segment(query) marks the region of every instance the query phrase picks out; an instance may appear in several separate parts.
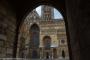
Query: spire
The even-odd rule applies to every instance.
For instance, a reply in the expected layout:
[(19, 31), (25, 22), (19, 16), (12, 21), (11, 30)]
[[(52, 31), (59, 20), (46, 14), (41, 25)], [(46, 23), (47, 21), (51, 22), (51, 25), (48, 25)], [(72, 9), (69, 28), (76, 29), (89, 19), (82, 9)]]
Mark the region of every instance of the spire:
[(48, 20), (52, 20), (54, 17), (54, 8), (49, 6), (43, 5), (41, 9), (41, 11), (42, 17), (41, 15), (42, 19)]

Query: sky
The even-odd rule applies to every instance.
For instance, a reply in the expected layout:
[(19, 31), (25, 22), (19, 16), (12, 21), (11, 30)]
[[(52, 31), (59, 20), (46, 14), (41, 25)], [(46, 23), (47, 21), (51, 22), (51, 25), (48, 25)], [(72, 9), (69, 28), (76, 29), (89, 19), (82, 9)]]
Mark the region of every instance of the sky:
[[(54, 18), (57, 19), (63, 19), (63, 17), (60, 12), (56, 9), (54, 7)], [(41, 16), (41, 6), (40, 6), (36, 8), (37, 13)]]

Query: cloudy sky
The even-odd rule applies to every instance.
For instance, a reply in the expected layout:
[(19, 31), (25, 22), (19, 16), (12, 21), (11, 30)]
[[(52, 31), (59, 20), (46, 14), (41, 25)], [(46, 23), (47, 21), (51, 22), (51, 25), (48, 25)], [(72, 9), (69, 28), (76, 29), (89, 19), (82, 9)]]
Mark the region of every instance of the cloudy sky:
[[(57, 19), (63, 19), (63, 18), (61, 14), (58, 10), (54, 8), (54, 18)], [(41, 6), (40, 6), (36, 8), (36, 10), (41, 17)]]

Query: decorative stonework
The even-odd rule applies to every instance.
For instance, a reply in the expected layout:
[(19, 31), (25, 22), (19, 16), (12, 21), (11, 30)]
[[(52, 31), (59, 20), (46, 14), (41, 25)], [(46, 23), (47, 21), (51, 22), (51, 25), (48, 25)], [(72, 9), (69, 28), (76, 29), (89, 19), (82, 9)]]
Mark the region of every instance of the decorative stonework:
[[(58, 58), (62, 57), (62, 50), (64, 50), (66, 55), (65, 56), (65, 57), (69, 57), (68, 50), (67, 42), (66, 39), (67, 41), (66, 34), (65, 25), (64, 20), (62, 20), (60, 19), (55, 21), (55, 19), (52, 19), (51, 12), (51, 11), (53, 8), (52, 7), (47, 7), (46, 5), (47, 10), (46, 8), (46, 12), (43, 12), (42, 10), (42, 14), (43, 14), (41, 18), (39, 16), (35, 10), (34, 10), (26, 17), (25, 21), (22, 26), (21, 28), (22, 28), (20, 31), (20, 36), (26, 37), (25, 38), (26, 42), (24, 43), (28, 43), (24, 45), (29, 47), (26, 47), (24, 48), (28, 50), (25, 50), (29, 52), (26, 54), (27, 59), (28, 58), (32, 58), (33, 52), (34, 49), (36, 53), (35, 54), (39, 53), (38, 54), (39, 57), (37, 58)], [(33, 24), (37, 24), (40, 30), (39, 33), (39, 47), (37, 48), (36, 49), (33, 45), (35, 44), (33, 42), (31, 43), (30, 44), (32, 36), (32, 35), (31, 31), (30, 31)], [(50, 42), (44, 40), (49, 40), (47, 39), (42, 39), (46, 36), (49, 36), (51, 38), (50, 41)], [(49, 46), (51, 48), (47, 49), (45, 48), (45, 46)], [(20, 57), (22, 56), (18, 55), (23, 52), (19, 52), (21, 53), (17, 54), (19, 58)], [(61, 41), (63, 37), (64, 38), (64, 42), (63, 40), (61, 44)], [(48, 8), (51, 10), (49, 11), (48, 12)], [(29, 48), (32, 46), (34, 48)], [(46, 43), (50, 43), (50, 45), (48, 44)], [(49, 16), (46, 15), (49, 14)], [(26, 53), (25, 51), (24, 54)], [(24, 56), (23, 58), (25, 58)], [(37, 18), (34, 18), (35, 17)], [(44, 19), (45, 18), (47, 19)], [(35, 29), (34, 30), (35, 32)]]

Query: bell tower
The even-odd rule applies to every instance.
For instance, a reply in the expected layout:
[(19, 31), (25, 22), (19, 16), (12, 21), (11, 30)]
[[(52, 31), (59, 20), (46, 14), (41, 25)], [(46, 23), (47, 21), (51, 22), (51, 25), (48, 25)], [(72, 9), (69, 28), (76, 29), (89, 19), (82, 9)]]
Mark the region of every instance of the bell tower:
[(41, 13), (42, 17), (41, 15), (42, 19), (47, 20), (52, 20), (54, 17), (54, 8), (46, 5), (42, 5), (41, 9)]

